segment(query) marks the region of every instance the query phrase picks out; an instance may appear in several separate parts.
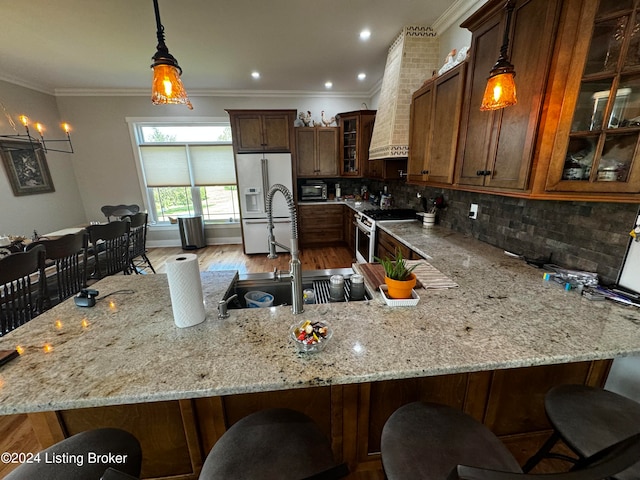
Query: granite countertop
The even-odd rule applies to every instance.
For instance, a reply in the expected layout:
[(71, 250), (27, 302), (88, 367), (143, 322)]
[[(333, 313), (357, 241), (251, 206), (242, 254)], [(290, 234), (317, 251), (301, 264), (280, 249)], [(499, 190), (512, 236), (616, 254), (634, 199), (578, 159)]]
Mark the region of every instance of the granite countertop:
[[(541, 271), (505, 255), (503, 251), (468, 237), (437, 227), (425, 229), (417, 223), (384, 223), (381, 227), (430, 259), (432, 264), (458, 284), (458, 288), (425, 291), (416, 307), (388, 307), (378, 295), (372, 301), (305, 306), (305, 313), (293, 316), (289, 307), (231, 310), (229, 319), (217, 319), (216, 305), (238, 273), (231, 271), (201, 273), (208, 319), (198, 325), (180, 330), (173, 321), (166, 275), (112, 276), (94, 284), (101, 296), (130, 288), (134, 293), (115, 293), (91, 308), (78, 308), (71, 299), (0, 339), (0, 349), (23, 348), (23, 355), (0, 368), (0, 414), (46, 411), (332, 385), (609, 358), (640, 352), (640, 310), (607, 302), (592, 302), (543, 280)], [(319, 354), (299, 354), (287, 334), (291, 323), (322, 318), (335, 327), (331, 343)]]

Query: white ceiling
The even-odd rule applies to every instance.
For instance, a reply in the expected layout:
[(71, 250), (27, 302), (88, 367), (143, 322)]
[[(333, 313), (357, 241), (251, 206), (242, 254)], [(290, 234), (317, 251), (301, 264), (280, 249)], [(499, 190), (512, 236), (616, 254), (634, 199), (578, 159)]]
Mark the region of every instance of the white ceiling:
[[(324, 92), (324, 81), (333, 81), (333, 93), (372, 94), (381, 80), (389, 46), (405, 25), (434, 25), (448, 11), (450, 16), (456, 5), (474, 3), (466, 0), (310, 0), (159, 0), (161, 19), (165, 28), (166, 44), (183, 69), (182, 79), (189, 94), (225, 91), (247, 91)], [(53, 94), (148, 90), (151, 82), (151, 58), (156, 50), (156, 27), (152, 0), (38, 0), (20, 1), (0, 0), (0, 78)], [(369, 28), (373, 34), (368, 42), (359, 40), (359, 31)], [(249, 76), (254, 69), (262, 74), (257, 82)], [(367, 73), (366, 81), (356, 79), (359, 72)]]

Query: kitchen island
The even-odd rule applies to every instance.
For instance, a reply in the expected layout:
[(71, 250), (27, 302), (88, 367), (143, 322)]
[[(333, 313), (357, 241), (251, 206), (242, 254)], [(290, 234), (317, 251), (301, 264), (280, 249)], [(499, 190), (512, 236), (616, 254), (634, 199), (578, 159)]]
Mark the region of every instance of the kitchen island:
[[(388, 307), (377, 293), (372, 301), (306, 305), (303, 315), (293, 315), (288, 307), (230, 310), (230, 318), (218, 319), (216, 307), (238, 273), (231, 271), (201, 273), (208, 319), (200, 325), (180, 330), (173, 321), (166, 275), (113, 276), (94, 284), (102, 298), (94, 308), (80, 308), (69, 300), (0, 339), (0, 349), (23, 348), (23, 355), (0, 368), (0, 414), (29, 413), (44, 443), (83, 429), (105, 424), (145, 422), (157, 414), (181, 433), (178, 440), (157, 425), (147, 435), (173, 438), (167, 448), (172, 455), (186, 445), (178, 472), (157, 461), (142, 474), (152, 479), (171, 474), (193, 479), (206, 453), (226, 427), (250, 411), (274, 404), (293, 407), (311, 414), (332, 437), (334, 449), (355, 468), (373, 461), (381, 425), (397, 404), (416, 396), (455, 404), (508, 436), (541, 429), (538, 424), (521, 426), (521, 433), (501, 422), (504, 397), (497, 392), (518, 385), (529, 402), (531, 379), (522, 372), (530, 372), (543, 386), (569, 380), (602, 385), (608, 369), (607, 359), (640, 352), (640, 311), (608, 302), (592, 302), (542, 279), (542, 272), (492, 246), (441, 228), (425, 229), (417, 223), (384, 224), (382, 228), (426, 257), (430, 263), (458, 284), (458, 288), (425, 291), (417, 307)], [(303, 319), (322, 319), (332, 324), (335, 335), (322, 354), (299, 354), (288, 334), (290, 324)], [(541, 404), (519, 413), (527, 419), (543, 416)], [(171, 457), (164, 449), (153, 455)], [(520, 392), (509, 394), (517, 403)]]

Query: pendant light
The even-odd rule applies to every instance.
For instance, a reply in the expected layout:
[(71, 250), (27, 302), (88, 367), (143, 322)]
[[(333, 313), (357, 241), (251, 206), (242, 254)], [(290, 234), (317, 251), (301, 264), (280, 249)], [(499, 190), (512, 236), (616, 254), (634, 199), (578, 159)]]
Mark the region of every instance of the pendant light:
[(480, 110), (484, 111), (500, 109), (517, 103), (516, 94), (516, 88), (514, 79), (515, 75), (515, 68), (509, 61), (508, 54), (509, 34), (512, 15), (515, 5), (515, 0), (508, 0), (504, 7), (506, 11), (507, 15), (502, 47), (501, 45), (499, 58), (491, 70), (488, 79)]
[(161, 23), (158, 4), (158, 0), (153, 0), (157, 27), (157, 37), (158, 41), (157, 50), (155, 54), (152, 58), (154, 62), (151, 66), (153, 70), (152, 97), (152, 103), (157, 105), (162, 104), (186, 104), (189, 109), (194, 109), (188, 97), (180, 78), (182, 71), (177, 61), (169, 52), (164, 40), (164, 28)]

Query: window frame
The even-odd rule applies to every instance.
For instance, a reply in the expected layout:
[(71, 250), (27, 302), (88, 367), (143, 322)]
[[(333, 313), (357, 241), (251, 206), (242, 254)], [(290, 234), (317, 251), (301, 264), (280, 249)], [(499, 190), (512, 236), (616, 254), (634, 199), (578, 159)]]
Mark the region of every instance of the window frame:
[[(140, 188), (145, 208), (149, 213), (149, 224), (156, 226), (168, 226), (171, 222), (158, 220), (158, 214), (153, 196), (153, 189), (158, 187), (147, 187), (142, 163), (141, 146), (150, 145), (163, 146), (161, 145), (182, 146), (187, 149), (187, 157), (189, 151), (188, 146), (225, 145), (232, 145), (232, 140), (221, 142), (202, 141), (176, 142), (143, 142), (142, 127), (183, 126), (208, 126), (212, 125), (230, 127), (231, 123), (229, 117), (165, 117), (161, 118), (151, 117), (127, 117), (126, 121), (129, 126), (130, 134)], [(195, 215), (204, 215), (202, 203), (200, 196), (200, 189), (204, 186), (197, 185), (183, 187), (190, 190)], [(239, 208), (238, 214), (234, 221), (225, 221), (205, 220), (205, 226), (235, 226), (240, 224)], [(235, 186), (237, 191), (237, 179), (235, 184), (228, 184)]]

